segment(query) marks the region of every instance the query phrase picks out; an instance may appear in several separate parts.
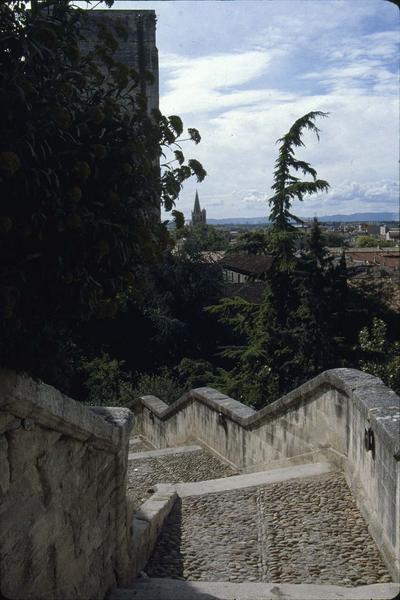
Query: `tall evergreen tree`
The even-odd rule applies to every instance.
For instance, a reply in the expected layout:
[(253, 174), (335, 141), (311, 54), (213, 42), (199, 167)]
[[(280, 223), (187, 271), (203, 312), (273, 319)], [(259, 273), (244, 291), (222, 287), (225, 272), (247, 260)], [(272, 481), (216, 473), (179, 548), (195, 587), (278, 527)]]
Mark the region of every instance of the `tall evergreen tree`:
[(338, 365), (340, 360), (342, 314), (346, 304), (347, 280), (343, 281), (342, 274), (343, 265), (335, 266), (325, 247), (323, 235), (317, 220), (314, 221), (307, 247), (299, 259), (294, 281), (299, 297), (298, 308), (289, 316), (289, 323), (295, 337), (296, 359), (300, 372), (306, 372), (310, 377), (325, 369)]
[[(330, 263), (325, 254), (320, 229), (316, 228), (312, 235), (307, 265), (302, 265), (295, 252), (296, 229), (294, 223), (302, 221), (290, 211), (294, 199), (303, 200), (305, 195), (328, 190), (329, 185), (325, 180), (317, 179), (317, 173), (310, 164), (295, 157), (295, 149), (303, 145), (302, 136), (305, 130), (311, 130), (319, 137), (319, 130), (315, 124), (316, 117), (326, 117), (326, 113), (315, 111), (307, 114), (296, 121), (285, 136), (277, 141), (281, 143), (274, 173), (273, 196), (268, 200), (271, 207), (270, 221), (272, 221), (271, 248), (274, 258), (272, 267), (266, 275), (267, 286), (263, 302), (260, 306), (248, 308), (236, 299), (226, 300), (212, 309), (224, 323), (229, 324), (238, 334), (241, 341), (239, 346), (224, 349), (223, 356), (234, 361), (234, 368), (220, 378), (220, 385), (229, 393), (233, 392), (243, 400), (258, 407), (262, 406), (306, 380), (310, 375), (309, 370), (317, 371), (322, 360), (317, 356), (321, 349), (321, 333), (318, 328), (321, 316), (317, 308), (324, 306), (320, 296), (324, 287), (324, 277)], [(307, 331), (301, 325), (301, 318), (305, 319), (314, 333), (306, 344)], [(293, 171), (311, 176), (312, 180), (301, 180)], [(304, 280), (313, 278), (313, 286), (309, 290)], [(244, 327), (244, 321), (251, 315), (251, 322)], [(301, 273), (301, 266), (310, 272)]]
[[(292, 202), (296, 199), (302, 201), (305, 195), (328, 190), (329, 184), (324, 180), (317, 179), (317, 174), (315, 170), (309, 163), (295, 158), (295, 149), (304, 145), (302, 138), (305, 129), (315, 133), (318, 140), (320, 131), (315, 124), (316, 117), (327, 117), (329, 114), (319, 111), (313, 111), (296, 120), (288, 132), (288, 133), (276, 141), (281, 143), (278, 157), (275, 163), (273, 190), (274, 194), (268, 201), (271, 207), (270, 220), (274, 226), (272, 230), (275, 235), (274, 252), (279, 270), (285, 271), (292, 266), (295, 247), (295, 227), (292, 222), (301, 223), (300, 219), (291, 212)], [(291, 172), (301, 172), (306, 176), (311, 176), (313, 180), (302, 180)]]

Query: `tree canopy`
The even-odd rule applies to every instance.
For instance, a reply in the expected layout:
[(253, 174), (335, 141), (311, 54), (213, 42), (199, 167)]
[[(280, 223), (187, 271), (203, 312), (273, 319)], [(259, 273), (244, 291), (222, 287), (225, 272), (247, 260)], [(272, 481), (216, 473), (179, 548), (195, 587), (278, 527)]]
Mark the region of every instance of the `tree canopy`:
[[(223, 389), (244, 401), (259, 407), (273, 400), (323, 369), (333, 365), (338, 358), (335, 343), (328, 341), (336, 323), (333, 314), (341, 311), (346, 293), (346, 279), (340, 267), (334, 268), (331, 260), (327, 257), (320, 228), (315, 221), (304, 251), (296, 255), (295, 239), (296, 233), (294, 223), (301, 221), (290, 210), (294, 199), (302, 200), (304, 195), (328, 190), (329, 185), (326, 181), (318, 179), (315, 169), (308, 163), (295, 158), (295, 148), (303, 145), (302, 136), (304, 130), (308, 129), (320, 135), (315, 123), (316, 118), (327, 115), (317, 111), (309, 113), (296, 121), (280, 142), (279, 154), (274, 172), (273, 195), (270, 199), (272, 228), (269, 238), (269, 247), (273, 257), (272, 268), (265, 274), (266, 286), (264, 299), (261, 305), (252, 305), (237, 298), (225, 300), (209, 309), (237, 333), (236, 343), (221, 350), (223, 357), (231, 361), (232, 367), (220, 372), (218, 382)], [(292, 169), (311, 176), (313, 181), (302, 181), (292, 173)], [(334, 341), (339, 336), (335, 332)], [(333, 310), (334, 302), (338, 306)]]
[[(168, 233), (159, 219), (160, 202), (168, 210), (172, 210), (184, 181), (193, 175), (201, 182), (206, 172), (196, 160), (185, 161), (179, 142), (183, 133), (182, 121), (178, 116), (165, 117), (158, 110), (148, 115), (145, 98), (140, 94), (138, 73), (115, 59), (115, 50), (126, 35), (122, 22), (113, 33), (100, 26), (94, 50), (82, 51), (87, 13), (64, 0), (53, 0), (34, 4), (31, 12), (24, 0), (2, 0), (0, 4), (0, 107), (3, 118), (0, 123), (0, 303), (1, 331), (0, 358), (40, 372), (38, 361), (47, 361), (56, 351), (67, 331), (81, 321), (115, 315), (124, 305), (127, 297), (140, 294), (147, 268), (159, 260), (169, 243)], [(201, 135), (194, 129), (188, 129), (188, 138), (198, 144)], [(174, 159), (159, 166), (161, 156), (175, 151)]]
[(252, 255), (267, 255), (271, 250), (271, 238), (270, 233), (266, 230), (256, 230), (254, 231), (246, 231), (241, 233), (235, 241), (233, 245), (229, 248), (229, 252), (236, 253), (244, 253)]

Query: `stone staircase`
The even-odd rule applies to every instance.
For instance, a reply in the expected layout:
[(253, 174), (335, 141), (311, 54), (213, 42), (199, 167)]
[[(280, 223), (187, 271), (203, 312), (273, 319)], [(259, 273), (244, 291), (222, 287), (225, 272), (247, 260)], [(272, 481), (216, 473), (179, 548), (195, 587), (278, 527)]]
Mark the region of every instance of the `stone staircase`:
[[(109, 600), (243, 600), (370, 599), (395, 598), (400, 585), (394, 584), (361, 516), (344, 477), (338, 467), (321, 459), (320, 453), (308, 453), (295, 459), (275, 460), (267, 470), (244, 473), (197, 441), (188, 446), (156, 450), (142, 436), (130, 440), (128, 479), (128, 497), (133, 504), (139, 524), (158, 518), (155, 538), (149, 553), (149, 559), (131, 589), (116, 589), (109, 596)], [(149, 531), (156, 531), (150, 522)]]
[(140, 579), (133, 589), (117, 590), (112, 594), (112, 600), (339, 600), (392, 600), (396, 598), (398, 587), (394, 584), (378, 584), (353, 588), (345, 588), (341, 586), (298, 584), (300, 585), (282, 584), (254, 583), (237, 584), (226, 582), (204, 582), (182, 581), (170, 579)]

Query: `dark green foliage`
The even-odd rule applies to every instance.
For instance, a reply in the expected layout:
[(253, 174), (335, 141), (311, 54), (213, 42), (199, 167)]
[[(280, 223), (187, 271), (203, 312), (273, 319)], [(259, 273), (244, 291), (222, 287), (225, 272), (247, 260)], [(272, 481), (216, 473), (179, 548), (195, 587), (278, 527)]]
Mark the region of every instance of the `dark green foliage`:
[(203, 224), (199, 224), (194, 226), (185, 226), (177, 231), (177, 239), (180, 240), (179, 245), (179, 252), (193, 257), (196, 256), (196, 260), (201, 260), (200, 253), (208, 251), (217, 251), (226, 249), (228, 245), (228, 241), (226, 235), (215, 227), (211, 225)]
[(175, 225), (177, 230), (179, 230), (183, 228), (185, 223), (185, 221), (183, 213), (179, 211), (173, 210), (172, 213), (171, 213), (174, 218)]
[(203, 359), (194, 360), (189, 358), (185, 358), (175, 367), (174, 372), (177, 378), (188, 390), (206, 386), (215, 387), (215, 370), (211, 362)]
[(343, 355), (343, 342), (345, 315), (348, 308), (347, 298), (348, 298), (346, 267), (344, 259), (335, 267), (325, 248), (323, 235), (316, 219), (312, 228), (307, 250), (300, 257), (293, 279), (299, 298), (298, 307), (290, 316), (288, 323), (293, 332), (295, 340), (296, 358), (299, 373), (308, 373), (310, 378), (325, 369), (340, 366)]
[(393, 247), (396, 245), (394, 241), (390, 240), (382, 240), (378, 237), (366, 236), (361, 236), (356, 239), (357, 247), (364, 248), (369, 248), (367, 247), (375, 248), (379, 247), (383, 248), (388, 247)]
[(359, 349), (363, 355), (359, 365), (361, 369), (382, 379), (384, 383), (400, 395), (400, 341), (390, 342), (387, 338), (387, 327), (385, 322), (375, 317), (370, 328), (365, 327), (360, 331), (359, 338)]
[(270, 232), (263, 230), (256, 230), (254, 231), (246, 231), (240, 234), (233, 245), (227, 249), (228, 251), (234, 253), (246, 253), (252, 255), (266, 255), (270, 253), (271, 249), (271, 243)]
[[(156, 110), (151, 118), (147, 113), (145, 100), (138, 93), (138, 74), (115, 60), (113, 55), (118, 46), (118, 35), (124, 37), (123, 26), (117, 28), (117, 35), (100, 26), (95, 50), (82, 54), (80, 43), (85, 34), (85, 11), (71, 7), (68, 1), (60, 0), (34, 4), (30, 13), (24, 1), (2, 0), (0, 4), (0, 109), (3, 117), (0, 124), (0, 317), (0, 361), (27, 370), (59, 384), (55, 371), (69, 368), (67, 354), (73, 330), (90, 319), (114, 317), (125, 305), (130, 297), (140, 297), (148, 266), (160, 261), (169, 244), (167, 229), (159, 221), (159, 200), (171, 211), (185, 179), (193, 175), (200, 181), (206, 173), (197, 161), (185, 162), (178, 143), (183, 127), (179, 116), (165, 117)], [(162, 153), (180, 150), (176, 165), (165, 165), (161, 172), (158, 165)], [(188, 136), (198, 144), (200, 137), (192, 128)]]
[(153, 347), (152, 354), (158, 357), (159, 366), (166, 365), (174, 366), (184, 357), (198, 358), (206, 356), (214, 351), (218, 329), (215, 325), (215, 319), (204, 311), (204, 307), (217, 301), (221, 294), (222, 275), (220, 267), (216, 264), (212, 264), (198, 260), (196, 255), (170, 255), (159, 268), (153, 271), (152, 283), (145, 295), (146, 303), (145, 314), (147, 319), (151, 322), (154, 332), (152, 337)]
[[(251, 305), (242, 300), (234, 299), (225, 300), (211, 309), (226, 324), (232, 327), (237, 336), (235, 346), (223, 348), (222, 355), (232, 361), (233, 367), (220, 374), (220, 385), (227, 392), (247, 403), (260, 407), (293, 388), (328, 366), (332, 366), (336, 358), (334, 342), (326, 341), (327, 330), (333, 325), (332, 316), (333, 302), (341, 304), (346, 291), (340, 269), (334, 269), (326, 254), (320, 229), (315, 223), (305, 251), (301, 257), (295, 255), (295, 229), (293, 222), (300, 221), (291, 211), (291, 202), (296, 198), (301, 200), (306, 193), (314, 193), (328, 189), (327, 182), (317, 179), (316, 171), (306, 162), (297, 160), (294, 155), (295, 148), (303, 144), (301, 137), (304, 129), (310, 129), (318, 135), (319, 131), (314, 124), (315, 117), (327, 115), (317, 112), (312, 112), (299, 119), (285, 136), (279, 140), (281, 144), (274, 174), (274, 196), (270, 197), (272, 227), (269, 246), (274, 257), (272, 268), (266, 275), (266, 290), (262, 305)], [(303, 181), (291, 174), (291, 169), (313, 177), (313, 182)]]
[(149, 395), (153, 395), (167, 403), (170, 404), (179, 399), (189, 388), (185, 385), (180, 385), (178, 381), (170, 374), (165, 370), (159, 374), (151, 375), (143, 374), (138, 379), (132, 393), (131, 400), (135, 400), (142, 396)]
[(84, 387), (87, 392), (87, 403), (92, 405), (115, 406), (120, 406), (128, 403), (132, 398), (133, 389), (130, 374), (125, 371), (124, 366), (124, 361), (120, 361), (110, 358), (108, 354), (104, 354), (91, 360), (83, 359), (81, 363), (80, 370), (84, 379)]
[(324, 235), (325, 245), (328, 247), (343, 247), (348, 246), (348, 242), (346, 242), (344, 238), (341, 235), (334, 232), (325, 232)]
[[(315, 222), (307, 250), (295, 262), (295, 268), (288, 273), (280, 271), (268, 274), (264, 302), (258, 306), (237, 298), (225, 300), (210, 309), (215, 314), (236, 333), (235, 345), (221, 349), (222, 356), (231, 361), (231, 369), (219, 371), (215, 382), (218, 388), (235, 397), (258, 408), (270, 402), (324, 370), (342, 365), (344, 353), (343, 347), (346, 334), (346, 322), (345, 314), (349, 306), (345, 262), (335, 266), (326, 254), (319, 226)], [(286, 284), (287, 290), (285, 294), (280, 295)]]
[[(318, 134), (314, 119), (325, 114), (313, 112), (298, 120), (282, 139), (274, 176), (274, 196), (270, 199), (272, 228), (269, 238), (268, 250), (274, 255), (272, 267), (266, 274), (266, 289), (262, 305), (252, 305), (238, 298), (224, 300), (210, 309), (236, 336), (232, 344), (221, 347), (221, 357), (229, 362), (215, 373), (214, 384), (223, 391), (257, 408), (262, 407), (326, 369), (342, 366), (360, 366), (380, 376), (393, 387), (398, 386), (398, 344), (391, 345), (383, 340), (382, 326), (376, 334), (377, 327), (374, 323), (372, 334), (364, 329), (360, 338), (362, 352), (370, 352), (369, 359), (364, 355), (358, 364), (359, 349), (354, 348), (360, 326), (368, 322), (375, 311), (370, 301), (360, 296), (356, 290), (348, 287), (346, 262), (343, 254), (338, 264), (329, 256), (325, 247), (326, 242), (316, 219), (308, 237), (303, 239), (301, 253), (295, 250), (296, 230), (293, 223), (300, 220), (290, 212), (292, 199), (302, 199), (305, 193), (313, 193), (329, 189), (327, 182), (318, 179), (315, 170), (307, 163), (294, 158), (294, 149), (302, 144), (301, 135), (305, 127)], [(289, 173), (291, 169), (311, 175), (313, 182), (303, 182)]]
[[(167, 367), (172, 370), (184, 358), (195, 360), (214, 356), (222, 327), (217, 323), (215, 318), (204, 311), (204, 307), (217, 301), (220, 295), (222, 277), (220, 268), (216, 265), (196, 261), (193, 257), (170, 254), (164, 257), (163, 263), (147, 272), (146, 285), (142, 288), (140, 301), (136, 298), (129, 299), (126, 307), (112, 319), (92, 320), (82, 326), (76, 337), (78, 346), (87, 357), (95, 358), (102, 352), (125, 362), (127, 369), (133, 373), (159, 375), (162, 368)], [(85, 398), (85, 391), (80, 380), (76, 378), (73, 383), (72, 396), (78, 398)], [(180, 382), (185, 382), (176, 374)]]

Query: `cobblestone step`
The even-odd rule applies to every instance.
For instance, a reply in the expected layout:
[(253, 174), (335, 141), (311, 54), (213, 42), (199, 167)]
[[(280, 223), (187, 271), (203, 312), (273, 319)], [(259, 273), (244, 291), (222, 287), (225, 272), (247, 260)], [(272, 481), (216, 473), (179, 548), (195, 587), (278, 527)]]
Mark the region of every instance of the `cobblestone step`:
[[(330, 462), (310, 462), (239, 475), (199, 445), (141, 452), (129, 461), (128, 494), (138, 507), (146, 497), (146, 493), (175, 494), (177, 499), (165, 521), (148, 563), (143, 568), (146, 575), (133, 590), (119, 590), (120, 596), (111, 596), (112, 600), (152, 600), (211, 599), (260, 600), (271, 598), (369, 599), (394, 597), (392, 580), (373, 541), (338, 465)], [(213, 595), (215, 591), (224, 595)]]
[(362, 586), (391, 583), (392, 579), (358, 509), (343, 475), (325, 463), (286, 468), (274, 471), (190, 484), (156, 485), (157, 493), (177, 493), (178, 498), (165, 522), (145, 571), (149, 577), (205, 582), (260, 583), (325, 585)]
[[(151, 449), (143, 451), (130, 452), (129, 457), (127, 483), (127, 494), (133, 507), (137, 508), (148, 498), (158, 483), (172, 483), (206, 480), (219, 477), (228, 477), (238, 473), (232, 467), (200, 445), (194, 444), (189, 446), (181, 446), (173, 448), (157, 449)], [(143, 442), (147, 440), (138, 440)]]
[(111, 593), (108, 600), (279, 600), (387, 600), (395, 598), (400, 590), (399, 584), (375, 584), (350, 588), (335, 585), (289, 584), (249, 583), (210, 582), (181, 581), (170, 579), (139, 579), (133, 589), (117, 589)]

